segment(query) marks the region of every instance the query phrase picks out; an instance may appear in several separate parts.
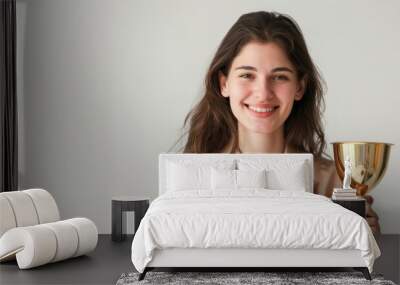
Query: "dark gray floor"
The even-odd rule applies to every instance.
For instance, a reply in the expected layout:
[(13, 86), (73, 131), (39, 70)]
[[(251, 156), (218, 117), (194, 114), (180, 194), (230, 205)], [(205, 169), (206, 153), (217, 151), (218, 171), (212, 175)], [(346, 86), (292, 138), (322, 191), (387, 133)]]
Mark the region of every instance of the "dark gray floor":
[(111, 242), (111, 235), (99, 235), (99, 240), (96, 250), (91, 253), (87, 256), (83, 256), (27, 270), (19, 270), (15, 261), (0, 264), (0, 285), (11, 284), (115, 284), (122, 273), (135, 271), (130, 258), (130, 254), (131, 238), (121, 242)]
[[(130, 254), (131, 238), (119, 243), (111, 241), (111, 235), (100, 235), (98, 245), (95, 251), (88, 255), (47, 265), (32, 269), (26, 270), (19, 270), (17, 266), (16, 262), (11, 262), (0, 264), (0, 285), (13, 284), (115, 284), (121, 274), (125, 272), (132, 272), (134, 269), (130, 259)], [(383, 235), (377, 238), (378, 243), (382, 252), (382, 256), (375, 262), (374, 272), (383, 274), (385, 278), (393, 281), (399, 284), (400, 274), (400, 235)]]
[(383, 235), (376, 237), (379, 247), (381, 251), (381, 256), (376, 261), (374, 267), (374, 272), (380, 273), (384, 275), (385, 279), (391, 280), (397, 284), (400, 284), (400, 235), (399, 234), (395, 235)]

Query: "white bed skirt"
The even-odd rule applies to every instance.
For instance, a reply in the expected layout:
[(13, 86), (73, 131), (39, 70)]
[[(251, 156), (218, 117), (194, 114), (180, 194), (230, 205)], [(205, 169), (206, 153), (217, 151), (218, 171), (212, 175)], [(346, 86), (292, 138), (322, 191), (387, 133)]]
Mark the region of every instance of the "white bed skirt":
[(318, 249), (245, 249), (234, 248), (232, 249), (216, 249), (212, 248), (208, 249), (186, 248), (169, 248), (171, 249), (155, 250), (153, 258), (146, 267), (366, 267), (365, 262), (361, 256), (360, 250), (340, 250)]

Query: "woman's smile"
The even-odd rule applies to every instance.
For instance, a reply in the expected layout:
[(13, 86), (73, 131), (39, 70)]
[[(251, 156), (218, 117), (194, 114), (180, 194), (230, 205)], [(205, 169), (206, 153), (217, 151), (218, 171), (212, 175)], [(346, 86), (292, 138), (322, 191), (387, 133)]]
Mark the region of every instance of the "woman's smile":
[(250, 116), (253, 116), (257, 118), (266, 118), (272, 116), (279, 107), (280, 106), (275, 106), (268, 104), (262, 104), (254, 105), (244, 104), (246, 109), (247, 109)]

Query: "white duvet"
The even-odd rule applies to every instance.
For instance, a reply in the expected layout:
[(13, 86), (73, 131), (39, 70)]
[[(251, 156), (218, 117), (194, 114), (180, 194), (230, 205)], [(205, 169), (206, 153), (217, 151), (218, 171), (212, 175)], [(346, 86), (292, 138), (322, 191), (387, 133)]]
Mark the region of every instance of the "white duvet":
[(374, 260), (380, 256), (380, 252), (369, 226), (365, 219), (354, 213), (339, 206), (326, 197), (306, 192), (257, 189), (242, 189), (238, 191), (220, 190), (216, 192), (196, 190), (189, 190), (166, 193), (154, 200), (140, 224), (132, 244), (132, 261), (136, 269), (141, 273), (152, 258), (154, 249), (175, 248), (270, 248), (333, 249), (359, 249), (367, 267), (371, 273)]

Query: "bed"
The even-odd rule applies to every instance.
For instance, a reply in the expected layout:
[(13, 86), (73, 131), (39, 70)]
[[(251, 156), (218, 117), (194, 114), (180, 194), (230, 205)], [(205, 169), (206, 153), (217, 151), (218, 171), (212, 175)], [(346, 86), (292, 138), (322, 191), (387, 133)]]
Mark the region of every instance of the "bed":
[(330, 199), (320, 195), (313, 194), (313, 156), (309, 154), (159, 154), (159, 197), (152, 202), (135, 235), (132, 244), (132, 262), (140, 274), (139, 279), (143, 279), (147, 271), (155, 268), (190, 267), (226, 267), (239, 269), (259, 267), (350, 267), (362, 271), (366, 279), (370, 279), (374, 261), (381, 253), (366, 221), (360, 216), (334, 203)]

